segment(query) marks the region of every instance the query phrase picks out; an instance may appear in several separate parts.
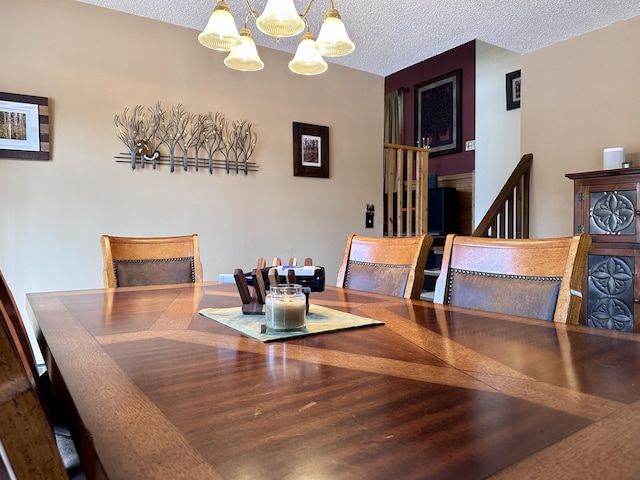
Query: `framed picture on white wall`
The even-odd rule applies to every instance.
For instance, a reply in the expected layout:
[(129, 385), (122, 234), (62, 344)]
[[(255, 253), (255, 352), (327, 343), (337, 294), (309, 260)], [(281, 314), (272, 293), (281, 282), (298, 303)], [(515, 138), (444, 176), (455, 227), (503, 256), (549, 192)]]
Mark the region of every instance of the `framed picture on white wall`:
[(517, 70), (506, 74), (506, 106), (507, 110), (510, 110), (520, 108), (521, 86), (521, 71)]

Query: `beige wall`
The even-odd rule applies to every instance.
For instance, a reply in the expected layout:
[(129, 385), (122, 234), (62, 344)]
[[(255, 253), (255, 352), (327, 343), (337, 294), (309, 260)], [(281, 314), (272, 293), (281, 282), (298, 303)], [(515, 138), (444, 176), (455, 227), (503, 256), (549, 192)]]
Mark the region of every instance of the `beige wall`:
[[(1, 58), (0, 91), (49, 97), (52, 138), (52, 161), (46, 162), (0, 159), (0, 266), (22, 307), (26, 292), (102, 287), (102, 263), (99, 234), (145, 236), (199, 233), (205, 280), (216, 280), (219, 274), (253, 267), (258, 256), (311, 257), (326, 268), (328, 281), (334, 284), (347, 233), (382, 235), (382, 184), (383, 78), (332, 64), (325, 75), (305, 78), (289, 72), (287, 65), (292, 55), (269, 49), (259, 49), (266, 67), (258, 73), (235, 72), (222, 65), (224, 54), (201, 47), (197, 40), (198, 32), (69, 0), (2, 0), (0, 19), (3, 42)], [(113, 117), (127, 107), (154, 105), (159, 100), (166, 107), (179, 103), (193, 113), (221, 112), (229, 119), (248, 119), (260, 137), (253, 159), (261, 170), (248, 176), (222, 173), (151, 171), (133, 170), (113, 159), (124, 148), (114, 134)], [(294, 121), (330, 127), (331, 179), (293, 177), (292, 165), (292, 125)], [(364, 230), (366, 203), (376, 205), (375, 229)]]
[(636, 17), (522, 56), (523, 91), (521, 105), (521, 153), (533, 153), (531, 228), (532, 236), (539, 237), (572, 234), (573, 183), (563, 175), (569, 173), (602, 169), (603, 148), (624, 146), (628, 157), (634, 160), (634, 166), (640, 166), (640, 89), (637, 82), (640, 77), (640, 17)]

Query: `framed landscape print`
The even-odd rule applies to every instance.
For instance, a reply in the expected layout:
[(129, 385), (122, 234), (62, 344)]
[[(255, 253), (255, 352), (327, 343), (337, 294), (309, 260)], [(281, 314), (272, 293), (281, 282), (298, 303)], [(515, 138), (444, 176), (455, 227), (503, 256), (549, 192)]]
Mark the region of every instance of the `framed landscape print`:
[(49, 160), (50, 158), (48, 98), (0, 92), (0, 158), (30, 159), (39, 160)]

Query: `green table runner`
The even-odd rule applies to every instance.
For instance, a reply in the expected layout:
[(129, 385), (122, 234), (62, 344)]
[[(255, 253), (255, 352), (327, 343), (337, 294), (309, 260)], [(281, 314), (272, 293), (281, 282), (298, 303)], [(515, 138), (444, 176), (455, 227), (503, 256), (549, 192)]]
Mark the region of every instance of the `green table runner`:
[(198, 311), (201, 315), (214, 320), (260, 341), (265, 342), (301, 337), (335, 331), (375, 325), (384, 325), (384, 322), (358, 316), (321, 306), (310, 304), (309, 313), (306, 318), (306, 330), (289, 332), (263, 333), (262, 329), (265, 319), (264, 315), (246, 315), (242, 313), (241, 307), (223, 308), (208, 308)]

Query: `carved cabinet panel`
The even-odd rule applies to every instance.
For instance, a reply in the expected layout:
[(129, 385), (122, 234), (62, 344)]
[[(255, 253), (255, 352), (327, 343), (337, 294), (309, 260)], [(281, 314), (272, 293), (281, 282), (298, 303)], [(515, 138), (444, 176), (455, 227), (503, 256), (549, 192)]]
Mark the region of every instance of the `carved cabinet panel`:
[(593, 240), (588, 259), (583, 284), (583, 298), (580, 323), (588, 326), (628, 332), (640, 332), (640, 285), (637, 281), (640, 265), (640, 210), (637, 203), (640, 198), (640, 167), (569, 174), (565, 175), (574, 181), (574, 233), (589, 233)]
[(639, 305), (635, 302), (637, 296), (635, 280), (639, 263), (634, 250), (620, 249), (616, 252), (612, 252), (606, 248), (600, 249), (596, 247), (590, 251), (587, 264), (587, 272), (585, 276), (586, 289), (583, 287), (583, 302), (584, 323), (589, 326), (629, 332), (634, 332), (634, 319), (639, 318), (635, 311)]

